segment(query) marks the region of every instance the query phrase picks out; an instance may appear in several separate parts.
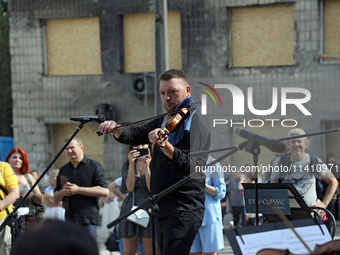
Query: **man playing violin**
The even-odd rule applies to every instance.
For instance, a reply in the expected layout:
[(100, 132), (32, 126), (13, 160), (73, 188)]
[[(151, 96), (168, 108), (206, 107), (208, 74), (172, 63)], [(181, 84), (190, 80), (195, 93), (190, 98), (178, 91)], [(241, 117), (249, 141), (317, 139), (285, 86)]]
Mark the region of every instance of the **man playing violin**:
[[(145, 125), (138, 127), (121, 127), (114, 121), (106, 121), (99, 125), (99, 132), (104, 133), (112, 133), (117, 141), (126, 144), (133, 145), (150, 143), (156, 145), (154, 151), (151, 167), (151, 195), (157, 194), (179, 181), (190, 174), (190, 169), (195, 169), (195, 166), (206, 166), (207, 155), (196, 157), (190, 157), (189, 153), (195, 151), (208, 150), (210, 147), (210, 131), (209, 124), (206, 118), (202, 116), (197, 107), (191, 107), (195, 104), (190, 94), (191, 90), (188, 79), (185, 73), (181, 70), (171, 69), (160, 75), (160, 83), (159, 90), (162, 101), (165, 108), (168, 113), (172, 113), (178, 109), (185, 107), (190, 108), (190, 115), (178, 124), (175, 130), (168, 135), (164, 132), (164, 125), (168, 121), (167, 117), (160, 117), (153, 120)], [(192, 243), (202, 223), (204, 212), (205, 181), (204, 178), (193, 178), (173, 191), (158, 200), (159, 212), (156, 216), (156, 232), (158, 247), (162, 254), (189, 254)], [(165, 136), (165, 140), (161, 138)]]

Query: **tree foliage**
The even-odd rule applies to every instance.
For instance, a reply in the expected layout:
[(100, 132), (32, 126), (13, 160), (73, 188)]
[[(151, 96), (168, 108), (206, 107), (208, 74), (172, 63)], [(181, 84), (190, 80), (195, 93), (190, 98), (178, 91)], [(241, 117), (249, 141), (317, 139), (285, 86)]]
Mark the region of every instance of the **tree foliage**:
[(9, 39), (9, 19), (7, 13), (8, 2), (4, 0), (0, 0), (0, 136), (13, 136), (12, 127), (12, 107), (11, 84), (10, 62)]
[(1, 14), (6, 13), (7, 13), (8, 7), (8, 1), (6, 0), (0, 0), (0, 8), (2, 8)]

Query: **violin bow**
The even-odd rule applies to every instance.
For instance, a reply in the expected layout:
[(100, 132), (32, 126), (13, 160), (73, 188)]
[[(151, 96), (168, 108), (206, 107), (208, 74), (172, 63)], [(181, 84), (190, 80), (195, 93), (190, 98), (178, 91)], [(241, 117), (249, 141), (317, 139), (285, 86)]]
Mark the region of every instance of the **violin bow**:
[(275, 211), (278, 215), (284, 222), (294, 233), (305, 247), (309, 252), (311, 255), (312, 253), (312, 252), (308, 246), (301, 237), (295, 230), (293, 225), (291, 223), (287, 218), (276, 205), (272, 202), (271, 205)]
[[(123, 127), (132, 125), (147, 121), (147, 120), (151, 120), (160, 117), (162, 117), (168, 114), (173, 114), (179, 112), (184, 108), (188, 108), (194, 105), (201, 104), (201, 102), (198, 102), (191, 104), (185, 107), (182, 107), (170, 113), (165, 113), (158, 115), (154, 116), (144, 119), (138, 121), (125, 124), (117, 126), (113, 130)], [(111, 134), (109, 133), (102, 133), (98, 131), (96, 131), (91, 134), (97, 134), (99, 136), (107, 134)]]

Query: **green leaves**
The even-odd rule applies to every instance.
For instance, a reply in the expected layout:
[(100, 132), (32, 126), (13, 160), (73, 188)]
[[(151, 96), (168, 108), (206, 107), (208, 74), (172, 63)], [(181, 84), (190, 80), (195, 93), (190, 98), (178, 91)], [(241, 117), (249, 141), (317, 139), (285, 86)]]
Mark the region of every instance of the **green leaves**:
[(9, 19), (7, 13), (8, 3), (4, 0), (0, 0), (0, 136), (13, 136), (12, 127), (11, 129), (12, 121), (12, 106), (11, 83), (10, 59), (9, 42)]

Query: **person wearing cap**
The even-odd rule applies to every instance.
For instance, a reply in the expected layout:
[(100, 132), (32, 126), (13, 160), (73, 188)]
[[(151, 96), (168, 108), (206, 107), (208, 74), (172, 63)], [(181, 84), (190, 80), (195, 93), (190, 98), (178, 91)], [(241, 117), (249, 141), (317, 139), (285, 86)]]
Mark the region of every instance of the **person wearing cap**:
[[(335, 177), (328, 169), (326, 164), (322, 162), (320, 158), (317, 157), (317, 162), (316, 166), (311, 166), (311, 155), (305, 151), (309, 144), (307, 137), (302, 137), (300, 138), (294, 138), (287, 141), (287, 147), (291, 153), (289, 155), (286, 166), (287, 166), (284, 172), (281, 163), (280, 165), (280, 160), (283, 155), (277, 159), (270, 178), (272, 183), (277, 183), (281, 181), (284, 183), (292, 183), (299, 193), (304, 199), (308, 206), (315, 206), (325, 208), (330, 202), (336, 190), (338, 183)], [(316, 180), (314, 172), (324, 181), (328, 183), (328, 186), (322, 201), (317, 199), (316, 184)], [(299, 128), (295, 128), (289, 131), (288, 136), (297, 136), (305, 134), (304, 130)], [(313, 167), (317, 169), (309, 169)]]

